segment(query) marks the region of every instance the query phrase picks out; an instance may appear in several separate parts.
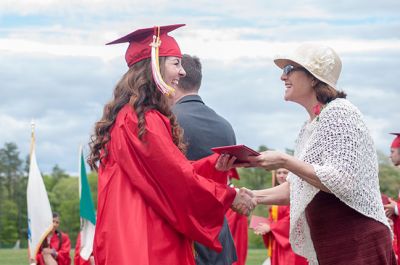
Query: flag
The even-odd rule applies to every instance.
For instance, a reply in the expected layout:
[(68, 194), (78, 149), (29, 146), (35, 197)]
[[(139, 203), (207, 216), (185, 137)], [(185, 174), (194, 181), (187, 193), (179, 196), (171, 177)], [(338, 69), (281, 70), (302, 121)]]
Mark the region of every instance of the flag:
[(52, 229), (53, 227), (52, 212), (47, 194), (43, 180), (36, 160), (33, 136), (32, 137), (32, 148), (31, 152), (29, 173), (27, 189), (27, 202), (28, 224), (28, 245), (30, 258), (35, 259), (38, 251), (43, 241)]
[(81, 224), (82, 228), (80, 234), (81, 232), (81, 244), (80, 255), (84, 260), (88, 260), (93, 250), (93, 245), (95, 228), (95, 224), (96, 220), (94, 206), (91, 195), (90, 187), (87, 178), (82, 148), (81, 147), (80, 154), (80, 175), (79, 179), (80, 207), (80, 212)]

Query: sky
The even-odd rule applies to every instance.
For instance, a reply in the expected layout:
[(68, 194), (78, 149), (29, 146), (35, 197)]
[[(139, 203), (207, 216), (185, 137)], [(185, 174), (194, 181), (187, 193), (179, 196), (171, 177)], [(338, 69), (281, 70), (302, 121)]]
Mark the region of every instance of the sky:
[(243, 1), (212, 0), (208, 1), (80, 0), (1, 0), (0, 7), (0, 147), (9, 142), (17, 143), (22, 159), (28, 154), (30, 146), (31, 120), (35, 122), (36, 152), (39, 167), (42, 172), (49, 173), (56, 164), (70, 174), (78, 172), (79, 146), (83, 144), (85, 153), (89, 151), (88, 144), (95, 122), (101, 118), (103, 106), (110, 100), (115, 85), (127, 70), (124, 57), (127, 44), (108, 46), (104, 44), (139, 28), (161, 25), (185, 23), (187, 25), (171, 33), (180, 45), (182, 52), (198, 56), (203, 64), (203, 80), (200, 94), (204, 101), (232, 124), (239, 144), (245, 144), (255, 149), (262, 145), (278, 150), (292, 149), (300, 127), (308, 118), (306, 111), (296, 103), (283, 101), (284, 86), (280, 79), (281, 71), (272, 61), (277, 55), (289, 53), (302, 43), (308, 42), (325, 44), (335, 49), (341, 58), (343, 66), (338, 86), (348, 94), (348, 98), (362, 113), (378, 150), (389, 156), (390, 143), (393, 139), (389, 132), (400, 132), (400, 89), (399, 85), (400, 69), (400, 0), (364, 1), (320, 1), (316, 0), (298, 1), (257, 1), (253, 0)]

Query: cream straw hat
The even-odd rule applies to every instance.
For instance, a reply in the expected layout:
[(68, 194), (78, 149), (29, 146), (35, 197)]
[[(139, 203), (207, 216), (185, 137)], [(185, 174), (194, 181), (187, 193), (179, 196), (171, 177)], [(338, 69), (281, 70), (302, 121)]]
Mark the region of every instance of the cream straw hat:
[(331, 48), (327, 46), (316, 44), (311, 44), (307, 43), (299, 46), (291, 55), (285, 56), (278, 56), (273, 60), (278, 67), (283, 68), (287, 65), (294, 62), (300, 65), (309, 71), (314, 77), (336, 89), (337, 89), (337, 82), (341, 72), (342, 64), (340, 59), (336, 52)]

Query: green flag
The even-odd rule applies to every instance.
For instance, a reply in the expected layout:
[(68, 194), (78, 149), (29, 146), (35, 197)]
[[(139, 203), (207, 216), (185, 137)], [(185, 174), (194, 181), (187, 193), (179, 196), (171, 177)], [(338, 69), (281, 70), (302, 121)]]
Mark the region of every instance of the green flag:
[(93, 201), (91, 195), (90, 187), (88, 182), (87, 177), (84, 159), (82, 150), (81, 152), (80, 173), (81, 190), (80, 203), (80, 217), (89, 221), (94, 225), (95, 225), (96, 220), (94, 206)]

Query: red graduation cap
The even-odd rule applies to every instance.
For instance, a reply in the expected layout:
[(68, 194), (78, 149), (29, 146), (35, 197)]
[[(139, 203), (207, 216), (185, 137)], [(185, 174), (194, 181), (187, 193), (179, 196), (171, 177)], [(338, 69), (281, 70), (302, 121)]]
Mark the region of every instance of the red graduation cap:
[(396, 137), (393, 141), (391, 145), (391, 148), (400, 148), (400, 133), (391, 133), (389, 134), (396, 135)]
[(150, 45), (153, 41), (153, 36), (158, 34), (157, 32), (159, 27), (159, 37), (161, 41), (161, 45), (159, 47), (158, 56), (169, 56), (182, 57), (180, 49), (177, 43), (173, 37), (166, 34), (180, 27), (185, 26), (185, 24), (173, 24), (175, 25), (157, 26), (149, 28), (139, 29), (125, 36), (113, 41), (106, 44), (106, 45), (122, 43), (129, 42), (129, 46), (126, 52), (125, 57), (128, 67), (144, 59), (151, 57), (151, 47)]

